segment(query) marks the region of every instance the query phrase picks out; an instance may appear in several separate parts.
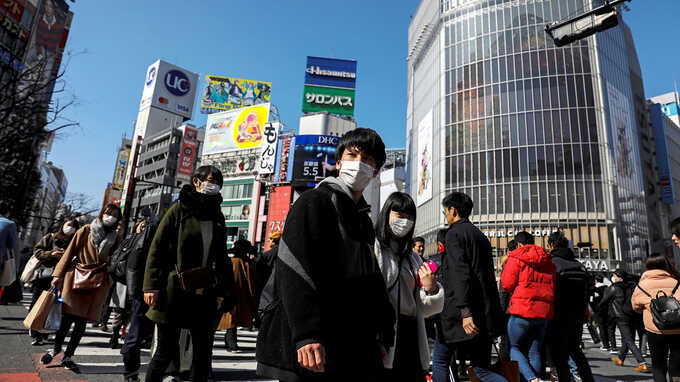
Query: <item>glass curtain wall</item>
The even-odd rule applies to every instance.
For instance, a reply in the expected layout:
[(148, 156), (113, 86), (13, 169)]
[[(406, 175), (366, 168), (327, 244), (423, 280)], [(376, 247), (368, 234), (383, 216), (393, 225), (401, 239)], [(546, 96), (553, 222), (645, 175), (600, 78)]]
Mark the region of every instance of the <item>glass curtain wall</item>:
[[(547, 23), (568, 17), (589, 8), (586, 0), (505, 1), (490, 0), (473, 2), (444, 13), (445, 117), (445, 188), (447, 192), (457, 190), (470, 194), (475, 202), (473, 217), (483, 230), (500, 233), (513, 229), (563, 229), (574, 243), (589, 243), (593, 246), (577, 250), (579, 256), (592, 259), (609, 258), (610, 238), (604, 222), (605, 202), (598, 125), (593, 69), (591, 65), (592, 46), (589, 38), (562, 48), (556, 48), (543, 28)], [(498, 240), (491, 240), (500, 254), (510, 239), (504, 233)], [(452, 1), (443, 1), (441, 10), (445, 12)]]

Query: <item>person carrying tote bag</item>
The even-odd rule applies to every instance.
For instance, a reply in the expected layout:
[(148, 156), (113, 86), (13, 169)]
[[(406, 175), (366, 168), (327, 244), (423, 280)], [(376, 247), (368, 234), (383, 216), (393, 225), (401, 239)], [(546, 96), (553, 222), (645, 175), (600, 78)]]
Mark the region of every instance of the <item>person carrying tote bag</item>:
[(74, 326), (61, 365), (68, 369), (77, 370), (77, 366), (71, 359), (84, 333), (87, 321), (98, 322), (101, 311), (105, 304), (112, 282), (106, 271), (106, 265), (109, 255), (118, 247), (120, 239), (116, 231), (117, 224), (122, 217), (120, 208), (114, 204), (108, 204), (103, 208), (98, 217), (78, 230), (54, 270), (53, 275), (52, 286), (56, 287), (61, 290), (63, 301), (63, 314), (61, 326), (56, 335), (53, 349), (44, 354), (41, 358), (41, 364), (49, 364), (55, 355), (61, 352), (64, 340), (73, 323)]

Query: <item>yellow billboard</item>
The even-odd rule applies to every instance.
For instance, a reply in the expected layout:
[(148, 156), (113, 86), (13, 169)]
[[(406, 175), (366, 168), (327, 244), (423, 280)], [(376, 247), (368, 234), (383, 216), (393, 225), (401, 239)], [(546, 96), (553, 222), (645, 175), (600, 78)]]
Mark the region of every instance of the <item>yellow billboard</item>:
[(220, 153), (228, 151), (258, 148), (263, 144), (265, 135), (269, 134), (264, 130), (269, 118), (270, 103), (263, 104), (210, 114), (207, 119), (205, 136), (202, 155), (207, 155)]
[(271, 88), (271, 82), (266, 82), (210, 75), (206, 75), (206, 79), (207, 85), (202, 94), (201, 103), (202, 111), (209, 113), (256, 105), (270, 102)]

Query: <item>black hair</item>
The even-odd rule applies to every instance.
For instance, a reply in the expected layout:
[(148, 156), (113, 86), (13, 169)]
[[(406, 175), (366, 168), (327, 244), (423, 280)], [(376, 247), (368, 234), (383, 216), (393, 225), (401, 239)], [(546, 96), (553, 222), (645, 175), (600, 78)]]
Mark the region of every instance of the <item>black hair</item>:
[(604, 278), (602, 274), (598, 273), (594, 275), (594, 278), (596, 282), (603, 282)]
[(376, 170), (379, 170), (384, 164), (386, 160), (386, 153), (384, 143), (378, 133), (371, 129), (365, 128), (357, 128), (346, 133), (342, 136), (336, 150), (335, 157), (336, 161), (341, 160), (345, 149), (357, 148), (362, 154), (366, 154), (370, 156), (375, 160), (376, 166)]
[(615, 275), (620, 278), (624, 281), (628, 281), (629, 277), (626, 271), (622, 269), (618, 269), (612, 273)]
[(446, 243), (446, 235), (448, 231), (448, 229), (440, 229), (437, 233), (437, 242), (444, 244)]
[(393, 248), (390, 244), (390, 240), (394, 240), (399, 244), (398, 249), (403, 252), (407, 244), (411, 243), (415, 226), (415, 224), (408, 233), (408, 234), (401, 238), (396, 237), (390, 233), (389, 220), (390, 211), (393, 211), (405, 214), (409, 216), (415, 221), (416, 217), (416, 207), (414, 202), (410, 195), (402, 192), (394, 192), (386, 200), (377, 218), (375, 226), (376, 238), (383, 248)]
[(555, 231), (550, 234), (548, 238), (548, 244), (556, 248), (568, 248), (569, 246), (569, 241), (566, 237), (562, 231)]
[(10, 207), (9, 204), (3, 201), (0, 201), (0, 215), (6, 216), (10, 211)]
[(69, 218), (71, 219), (66, 219), (64, 222), (64, 224), (69, 223), (71, 223), (71, 225), (74, 229), (78, 230), (80, 227), (80, 222), (75, 218)]
[[(680, 217), (677, 218), (675, 218), (670, 224), (670, 226), (671, 234), (677, 235), (675, 236), (680, 237)], [(1, 211), (0, 211), (1, 214), (3, 212)]]
[(216, 184), (221, 188), (223, 185), (223, 176), (221, 172), (217, 167), (210, 165), (201, 166), (195, 170), (192, 176), (192, 182), (195, 177), (201, 181), (205, 181), (211, 174), (215, 184)]
[(530, 245), (535, 243), (534, 236), (530, 234), (531, 233), (524, 231), (520, 231), (522, 232), (518, 232), (515, 236), (515, 241), (518, 243), (525, 245)]
[(424, 238), (420, 236), (419, 236), (412, 238), (412, 246), (413, 246), (418, 242), (422, 242), (424, 245), (425, 241)]
[(474, 204), (471, 198), (467, 194), (460, 192), (453, 192), (445, 197), (442, 201), (442, 206), (447, 209), (453, 207), (461, 218), (468, 218), (471, 214)]
[(517, 241), (513, 239), (514, 240), (510, 240), (507, 245), (508, 251), (514, 251), (518, 246)]

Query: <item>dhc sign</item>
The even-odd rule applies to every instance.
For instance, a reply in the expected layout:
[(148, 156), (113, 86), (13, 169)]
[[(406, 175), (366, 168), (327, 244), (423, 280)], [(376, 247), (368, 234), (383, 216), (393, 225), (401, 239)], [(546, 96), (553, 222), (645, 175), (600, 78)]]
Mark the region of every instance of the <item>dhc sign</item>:
[(178, 70), (171, 70), (166, 73), (165, 79), (165, 86), (169, 92), (176, 96), (183, 96), (190, 92), (191, 88), (190, 82), (186, 74)]

